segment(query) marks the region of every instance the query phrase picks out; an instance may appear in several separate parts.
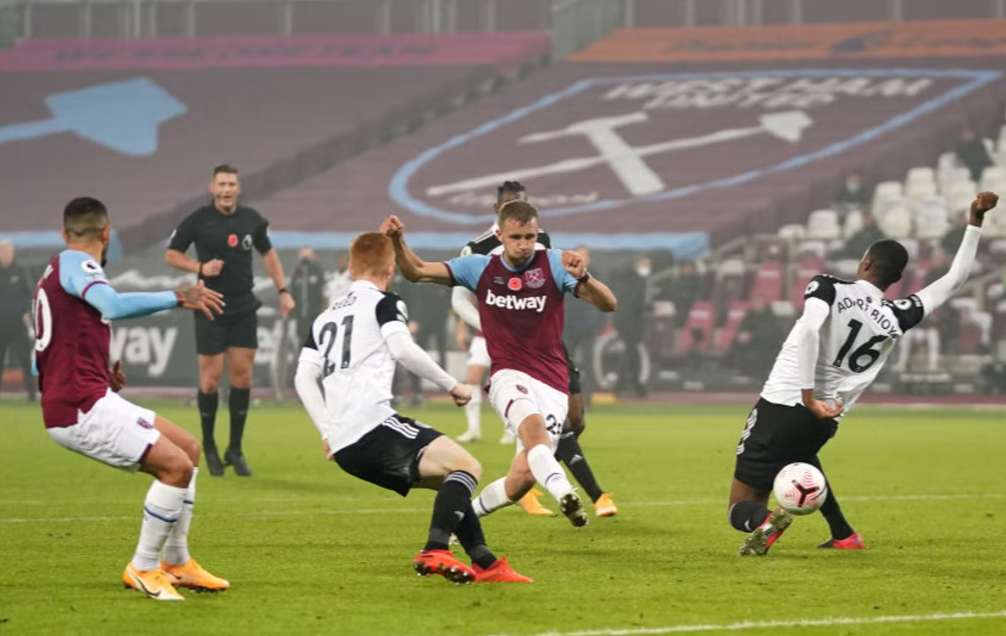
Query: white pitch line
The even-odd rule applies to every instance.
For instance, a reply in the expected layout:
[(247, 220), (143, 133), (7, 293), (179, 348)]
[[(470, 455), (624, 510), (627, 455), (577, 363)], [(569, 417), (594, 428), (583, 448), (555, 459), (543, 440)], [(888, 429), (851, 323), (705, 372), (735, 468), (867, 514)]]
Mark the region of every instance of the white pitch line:
[[(798, 619), (786, 621), (748, 621), (718, 625), (710, 624), (677, 625), (651, 628), (609, 629), (588, 630), (569, 632), (544, 632), (531, 636), (634, 636), (721, 631), (743, 631), (757, 629), (824, 627), (897, 623), (930, 622), (957, 620), (1006, 618), (1006, 610), (997, 612), (967, 612), (867, 617), (840, 617), (820, 619)], [(513, 636), (505, 633), (493, 636)]]
[[(337, 508), (313, 510), (277, 510), (229, 512), (199, 512), (198, 517), (261, 517), (316, 516), (371, 515), (423, 513), (428, 513), (430, 508)], [(1005, 493), (982, 493), (978, 494), (929, 494), (907, 495), (843, 496), (842, 501), (909, 501), (998, 499), (1006, 497)], [(31, 523), (54, 523), (133, 520), (139, 515), (115, 515), (113, 516), (91, 516), (48, 518), (0, 518), (0, 524)], [(632, 501), (620, 502), (625, 508), (646, 507), (708, 506), (723, 504), (725, 500), (704, 499), (704, 500)]]

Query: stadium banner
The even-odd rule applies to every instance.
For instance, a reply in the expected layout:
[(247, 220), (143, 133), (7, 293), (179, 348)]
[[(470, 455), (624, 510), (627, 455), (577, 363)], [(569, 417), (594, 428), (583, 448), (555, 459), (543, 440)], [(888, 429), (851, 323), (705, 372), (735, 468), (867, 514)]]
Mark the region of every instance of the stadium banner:
[[(919, 155), (919, 143), (945, 146), (933, 134), (958, 134), (962, 112), (976, 114), (987, 106), (1001, 117), (999, 70), (890, 67), (776, 68), (690, 72), (619, 73), (610, 65), (565, 65), (566, 77), (555, 71), (549, 91), (487, 117), (471, 117), (403, 163), (390, 182), (389, 191), (411, 232), (442, 224), (479, 230), (493, 222), (492, 203), (498, 183), (515, 179), (527, 184), (543, 208), (543, 225), (553, 233), (590, 232), (604, 242), (630, 234), (638, 249), (668, 248), (684, 259), (694, 257), (693, 245), (708, 245), (790, 221), (789, 215), (806, 215), (817, 187), (831, 192), (835, 181), (864, 160), (879, 163), (896, 151)], [(567, 74), (577, 69), (593, 72), (588, 75)]]
[(567, 59), (580, 62), (705, 62), (843, 59), (877, 59), (1006, 56), (1006, 20), (960, 20), (956, 21), (935, 21), (793, 25), (778, 25), (759, 27), (722, 27), (662, 29), (622, 29)]
[(531, 58), (547, 54), (549, 50), (548, 36), (542, 32), (512, 32), (508, 33), (470, 33), (439, 35), (404, 34), (283, 37), (176, 38), (127, 41), (115, 40), (27, 39), (0, 53), (0, 71), (159, 70), (204, 70), (211, 68), (361, 67), (384, 66), (490, 66), (504, 70), (510, 70)]

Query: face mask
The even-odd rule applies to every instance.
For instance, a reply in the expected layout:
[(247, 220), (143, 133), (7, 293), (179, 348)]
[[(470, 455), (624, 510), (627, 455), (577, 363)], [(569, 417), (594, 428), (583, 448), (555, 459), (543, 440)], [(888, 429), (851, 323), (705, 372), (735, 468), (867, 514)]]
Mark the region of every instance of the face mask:
[(648, 277), (651, 272), (651, 267), (638, 267), (635, 271), (642, 277)]
[(860, 184), (855, 182), (849, 182), (851, 183), (847, 183), (847, 189), (852, 192), (857, 192), (860, 188)]

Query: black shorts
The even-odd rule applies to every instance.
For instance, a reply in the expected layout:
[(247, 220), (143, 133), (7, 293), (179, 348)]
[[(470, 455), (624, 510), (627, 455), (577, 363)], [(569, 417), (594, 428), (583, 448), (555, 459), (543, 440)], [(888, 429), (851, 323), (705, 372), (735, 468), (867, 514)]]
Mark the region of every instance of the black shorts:
[(568, 381), (568, 391), (570, 395), (578, 395), (582, 393), (581, 379), (579, 369), (575, 364), (571, 355), (564, 342), (563, 344), (563, 349), (567, 364), (569, 380)]
[(442, 433), (412, 419), (395, 414), (353, 444), (337, 451), (333, 458), (343, 470), (356, 477), (405, 496), (419, 479), (419, 463), (424, 451)]
[(230, 347), (258, 349), (257, 332), (257, 315), (255, 311), (250, 311), (235, 317), (220, 316), (211, 321), (201, 312), (195, 312), (195, 332), (197, 355), (215, 355), (223, 353)]
[(835, 433), (838, 425), (835, 420), (821, 421), (802, 405), (788, 406), (772, 403), (760, 398), (751, 412), (737, 448), (737, 455), (734, 478), (758, 491), (767, 493), (772, 491), (775, 477), (780, 470), (789, 463), (804, 462), (820, 468), (817, 453)]

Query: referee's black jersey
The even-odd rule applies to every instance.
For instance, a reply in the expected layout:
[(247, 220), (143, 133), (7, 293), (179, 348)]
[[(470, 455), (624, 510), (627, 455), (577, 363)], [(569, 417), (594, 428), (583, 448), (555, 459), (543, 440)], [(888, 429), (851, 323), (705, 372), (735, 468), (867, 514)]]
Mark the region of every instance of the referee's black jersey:
[(261, 304), (253, 293), (253, 274), (252, 247), (263, 254), (272, 249), (268, 233), (268, 221), (254, 209), (238, 205), (233, 214), (224, 214), (211, 204), (196, 210), (183, 220), (171, 237), (168, 249), (186, 252), (191, 244), (195, 244), (197, 260), (203, 263), (220, 258), (224, 263), (220, 275), (213, 277), (203, 277), (206, 286), (221, 293), (226, 304), (224, 316), (235, 316), (257, 310)]
[[(475, 254), (487, 255), (492, 254), (494, 250), (501, 247), (502, 244), (496, 234), (497, 225), (494, 226), (473, 240), (466, 244), (461, 253), (462, 255)], [(547, 249), (551, 249), (551, 241), (549, 235), (543, 230), (539, 229), (537, 242)]]

